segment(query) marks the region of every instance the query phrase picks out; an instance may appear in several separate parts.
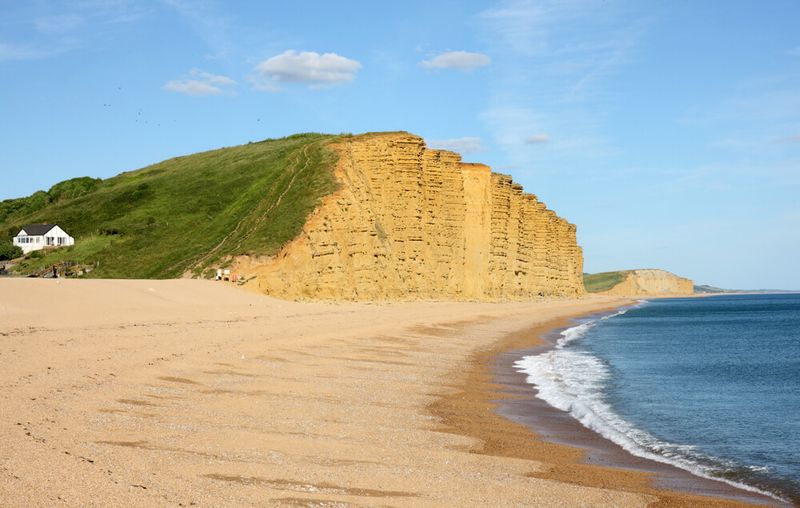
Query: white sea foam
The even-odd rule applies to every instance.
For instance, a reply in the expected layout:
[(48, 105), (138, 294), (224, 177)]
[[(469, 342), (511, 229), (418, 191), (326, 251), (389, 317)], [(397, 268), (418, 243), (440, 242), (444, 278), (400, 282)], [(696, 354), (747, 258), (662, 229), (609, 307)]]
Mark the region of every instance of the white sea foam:
[[(676, 466), (699, 476), (724, 482), (742, 489), (766, 495), (784, 501), (772, 493), (747, 485), (713, 476), (713, 471), (720, 466), (731, 467), (736, 465), (714, 457), (703, 455), (693, 446), (665, 442), (645, 431), (636, 427), (617, 414), (607, 400), (604, 389), (612, 375), (611, 369), (604, 361), (588, 352), (566, 348), (570, 344), (583, 338), (590, 329), (600, 322), (623, 314), (631, 308), (625, 308), (613, 314), (580, 324), (562, 331), (553, 349), (538, 355), (524, 357), (515, 363), (516, 368), (527, 375), (527, 381), (538, 389), (536, 396), (557, 409), (567, 412), (583, 425), (622, 447), (633, 455)], [(647, 303), (641, 301), (637, 307)]]

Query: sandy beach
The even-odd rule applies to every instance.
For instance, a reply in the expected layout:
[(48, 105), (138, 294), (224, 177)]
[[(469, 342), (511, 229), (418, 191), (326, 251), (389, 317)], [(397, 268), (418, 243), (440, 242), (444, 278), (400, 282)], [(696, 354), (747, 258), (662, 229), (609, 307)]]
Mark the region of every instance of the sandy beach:
[(625, 305), (624, 298), (605, 297), (500, 304), (482, 303), (323, 304), (289, 302), (252, 294), (220, 283), (192, 280), (148, 281), (0, 279), (0, 506), (17, 506), (734, 506), (735, 502), (654, 489), (650, 473), (584, 464), (581, 449), (542, 442), (530, 427), (496, 415), (494, 399), (505, 396), (491, 373), (492, 359), (504, 351), (536, 346), (538, 335), (566, 323), (569, 317)]

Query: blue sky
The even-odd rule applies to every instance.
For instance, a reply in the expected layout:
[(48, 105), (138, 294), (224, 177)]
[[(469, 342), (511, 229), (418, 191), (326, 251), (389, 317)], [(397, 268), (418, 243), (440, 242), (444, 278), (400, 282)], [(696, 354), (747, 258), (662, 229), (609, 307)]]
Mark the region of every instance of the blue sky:
[(577, 226), (588, 272), (639, 267), (662, 267), (701, 282), (732, 288), (800, 288), (800, 46), (800, 3), (793, 1), (646, 2), (621, 0), (380, 2), (218, 2), (211, 0), (77, 0), (60, 2), (0, 0), (0, 176), (0, 199), (23, 196), (67, 178), (84, 175), (106, 177), (178, 155), (300, 132), (354, 132), (403, 129), (425, 136), (430, 145), (460, 150), (466, 160), (484, 162), (509, 175)]

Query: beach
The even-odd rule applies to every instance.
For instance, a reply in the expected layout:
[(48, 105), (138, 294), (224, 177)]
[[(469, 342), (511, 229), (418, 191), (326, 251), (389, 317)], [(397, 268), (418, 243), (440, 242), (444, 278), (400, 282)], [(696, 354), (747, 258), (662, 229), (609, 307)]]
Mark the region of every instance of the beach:
[(500, 381), (494, 362), (505, 352), (535, 347), (549, 330), (565, 326), (571, 317), (617, 308), (631, 302), (618, 296), (508, 303), (432, 302), (394, 303), (299, 303), (255, 295), (221, 283), (195, 280), (82, 280), (0, 279), (0, 406), (0, 506), (245, 506), (736, 506), (741, 502), (654, 488), (653, 473), (584, 463), (584, 450), (543, 441), (530, 425), (497, 415), (498, 401), (524, 398), (524, 392), (513, 393)]

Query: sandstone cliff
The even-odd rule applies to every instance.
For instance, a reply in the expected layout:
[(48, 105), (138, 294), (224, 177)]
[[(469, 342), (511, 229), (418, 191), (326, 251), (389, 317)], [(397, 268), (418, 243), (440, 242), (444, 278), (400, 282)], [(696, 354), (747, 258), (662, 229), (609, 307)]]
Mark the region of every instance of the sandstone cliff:
[(694, 285), (692, 280), (680, 277), (665, 270), (653, 269), (638, 269), (625, 272), (626, 276), (622, 281), (610, 289), (601, 293), (603, 294), (621, 296), (668, 296), (692, 295), (694, 291)]
[(342, 188), (327, 198), (306, 223), (300, 236), (284, 247), (278, 255), (269, 259), (238, 258), (233, 269), (249, 280), (246, 285), (261, 292), (289, 299), (352, 299), (357, 300), (420, 299), (504, 300), (549, 295), (577, 295), (583, 293), (582, 252), (576, 241), (576, 227), (561, 218), (505, 175), (492, 173), (486, 165), (463, 163), (459, 154), (426, 148), (423, 138), (405, 133), (382, 133), (346, 138), (332, 145), (340, 155), (334, 172)]

